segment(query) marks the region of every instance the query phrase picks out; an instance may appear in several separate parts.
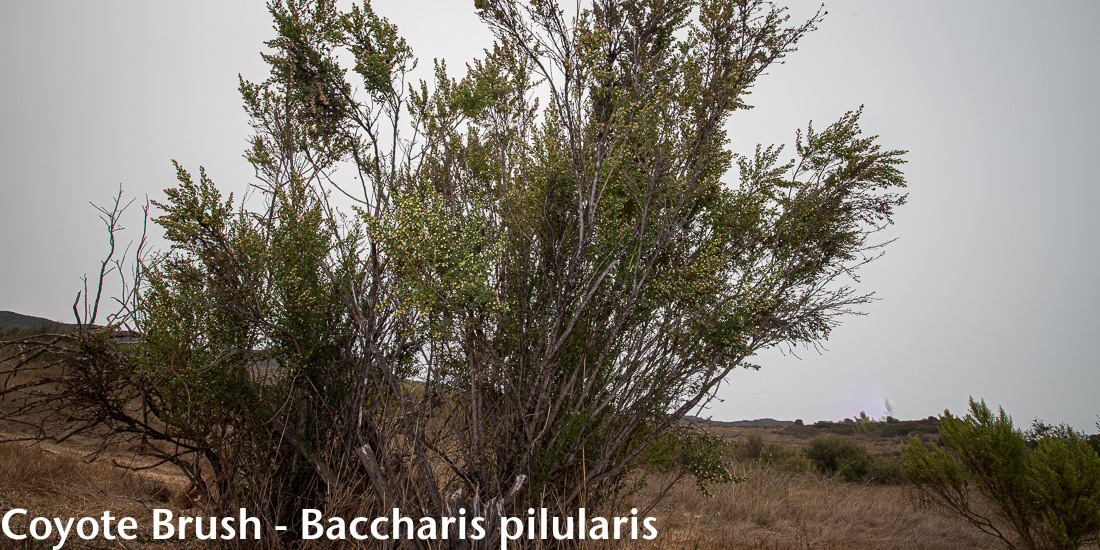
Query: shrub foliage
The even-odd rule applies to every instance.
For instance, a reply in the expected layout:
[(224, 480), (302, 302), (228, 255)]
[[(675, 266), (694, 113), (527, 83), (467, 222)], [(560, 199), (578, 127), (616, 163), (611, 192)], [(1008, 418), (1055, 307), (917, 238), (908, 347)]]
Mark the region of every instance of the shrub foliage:
[(854, 441), (840, 436), (830, 435), (815, 437), (803, 451), (806, 456), (821, 473), (837, 476), (847, 481), (869, 481), (879, 483), (898, 483), (902, 478), (899, 466), (894, 462), (882, 457), (871, 455), (865, 448)]
[[(818, 342), (869, 296), (851, 286), (854, 272), (882, 251), (875, 237), (903, 201), (902, 151), (885, 149), (859, 129), (859, 110), (798, 134), (792, 155), (770, 146), (742, 158), (727, 150), (727, 123), (767, 67), (785, 57), (821, 17), (792, 25), (783, 9), (763, 0), (598, 0), (571, 16), (555, 1), (478, 0), (475, 5), (497, 42), (458, 79), (438, 62), (433, 83), (405, 87), (416, 58), (395, 28), (364, 2), (344, 11), (332, 0), (271, 1), (276, 37), (267, 43), (270, 79), (239, 84), (254, 131), (245, 157), (254, 165), (262, 207), (235, 206), (202, 170), (197, 178), (177, 165), (177, 183), (156, 206), (171, 249), (138, 257), (136, 274), (118, 301), (122, 309), (97, 326), (100, 292), (94, 292), (77, 332), (54, 347), (66, 353), (49, 399), (30, 400), (20, 414), (51, 406), (82, 426), (105, 425), (186, 472), (218, 511), (244, 505), (285, 526), (298, 507), (367, 513), (399, 507), (411, 514), (486, 516), (545, 505), (562, 513), (611, 501), (650, 446), (711, 397), (728, 374), (764, 348)], [(684, 439), (684, 462), (704, 483), (727, 478), (706, 443)], [(354, 201), (354, 216), (334, 208), (334, 195)], [(113, 245), (119, 210), (106, 213)]]
[(921, 490), (983, 531), (997, 537), (1009, 548), (1076, 548), (1089, 540), (1095, 540), (1100, 529), (1100, 459), (1082, 435), (1065, 426), (1034, 431), (1029, 435), (1014, 427), (1012, 420), (1001, 408), (995, 415), (984, 402), (970, 399), (970, 413), (959, 418), (946, 411), (940, 418), (940, 431), (945, 448), (928, 448), (912, 437), (904, 452), (903, 466), (906, 474)]

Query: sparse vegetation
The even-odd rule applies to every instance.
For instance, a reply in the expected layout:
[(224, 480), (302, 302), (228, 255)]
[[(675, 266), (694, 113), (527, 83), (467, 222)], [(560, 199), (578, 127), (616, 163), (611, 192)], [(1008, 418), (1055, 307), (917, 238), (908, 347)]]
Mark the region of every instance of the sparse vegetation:
[(0, 329), (0, 341), (11, 341), (56, 333), (58, 330), (58, 325), (49, 323), (45, 323), (39, 325), (27, 327), (28, 326), (11, 326), (5, 329)]
[(866, 435), (882, 437), (890, 437), (905, 436), (911, 434), (938, 434), (939, 426), (939, 419), (931, 417), (921, 420), (902, 421), (888, 417), (883, 421), (876, 421), (869, 419), (862, 423), (848, 419), (841, 422), (819, 421), (811, 425), (815, 429), (838, 435), (852, 435), (858, 433), (862, 433)]

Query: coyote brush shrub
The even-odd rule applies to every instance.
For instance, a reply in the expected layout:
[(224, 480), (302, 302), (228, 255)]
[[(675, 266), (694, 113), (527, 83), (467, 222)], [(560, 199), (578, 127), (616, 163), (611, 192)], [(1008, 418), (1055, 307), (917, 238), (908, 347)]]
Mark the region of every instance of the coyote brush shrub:
[(872, 481), (880, 483), (895, 483), (903, 479), (897, 464), (884, 458), (870, 455), (867, 450), (855, 442), (839, 436), (821, 436), (812, 440), (804, 452), (812, 464), (822, 473), (839, 476), (846, 481)]
[[(1013, 427), (1011, 418), (1001, 408), (995, 416), (984, 403), (970, 399), (970, 414), (959, 419), (946, 411), (941, 418), (941, 435), (946, 448), (927, 448), (914, 437), (904, 450), (903, 467), (906, 474), (921, 490), (983, 531), (1000, 539), (1008, 548), (1076, 548), (1090, 540), (1095, 540), (1100, 529), (1100, 459), (1081, 434), (1067, 427), (1041, 432), (1030, 443), (1023, 432)], [(988, 507), (977, 504), (978, 494), (988, 502)]]

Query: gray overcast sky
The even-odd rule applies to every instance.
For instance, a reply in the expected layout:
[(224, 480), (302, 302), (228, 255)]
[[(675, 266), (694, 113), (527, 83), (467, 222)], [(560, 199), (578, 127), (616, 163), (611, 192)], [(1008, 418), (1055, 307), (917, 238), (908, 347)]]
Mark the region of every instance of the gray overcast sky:
[[(1100, 17), (1098, 2), (896, 1), (830, 1), (825, 22), (802, 42), (799, 50), (758, 83), (749, 101), (757, 107), (731, 121), (732, 147), (746, 154), (758, 143), (786, 143), (811, 119), (821, 127), (863, 103), (863, 131), (879, 135), (885, 147), (908, 149), (909, 203), (899, 210), (888, 255), (865, 271), (862, 283), (881, 298), (836, 331), (823, 352), (796, 350), (799, 359), (772, 352), (758, 359), (763, 370), (735, 372), (709, 412), (717, 419), (758, 418), (840, 419), (860, 412), (883, 417), (888, 398), (897, 417), (912, 418), (965, 409), (969, 394), (1003, 406), (1023, 425), (1035, 417), (1096, 431), (1100, 367), (1095, 344), (1100, 326), (1100, 253), (1094, 239), (1100, 235), (1100, 186), (1091, 164), (1099, 148), (1100, 36), (1092, 27)], [(192, 170), (203, 164), (217, 183), (241, 194), (252, 172), (241, 156), (249, 130), (237, 92), (237, 75), (262, 80), (261, 42), (273, 34), (262, 2), (51, 1), (0, 4), (0, 290), (0, 308), (67, 321), (81, 273), (92, 273), (107, 243), (90, 201), (104, 204), (122, 183), (128, 195), (158, 197), (174, 182), (173, 157)], [(374, 0), (374, 9), (397, 24), (427, 68), (439, 56), (455, 71), (491, 42), (468, 0)], [(793, 6), (796, 17), (817, 6), (807, 1)]]

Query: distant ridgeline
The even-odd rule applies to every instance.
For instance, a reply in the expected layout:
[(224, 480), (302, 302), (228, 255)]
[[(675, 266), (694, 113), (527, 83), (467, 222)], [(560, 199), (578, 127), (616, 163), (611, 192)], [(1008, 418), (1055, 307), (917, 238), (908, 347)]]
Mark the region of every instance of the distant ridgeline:
[(0, 311), (0, 333), (6, 333), (16, 331), (14, 330), (43, 329), (50, 331), (54, 331), (67, 330), (75, 327), (76, 325), (60, 323), (44, 318), (26, 315), (21, 314), (9, 311)]
[(688, 415), (682, 419), (683, 424), (705, 427), (779, 427), (795, 425), (795, 421), (776, 420), (771, 418), (767, 418), (752, 420), (728, 421), (720, 421)]

